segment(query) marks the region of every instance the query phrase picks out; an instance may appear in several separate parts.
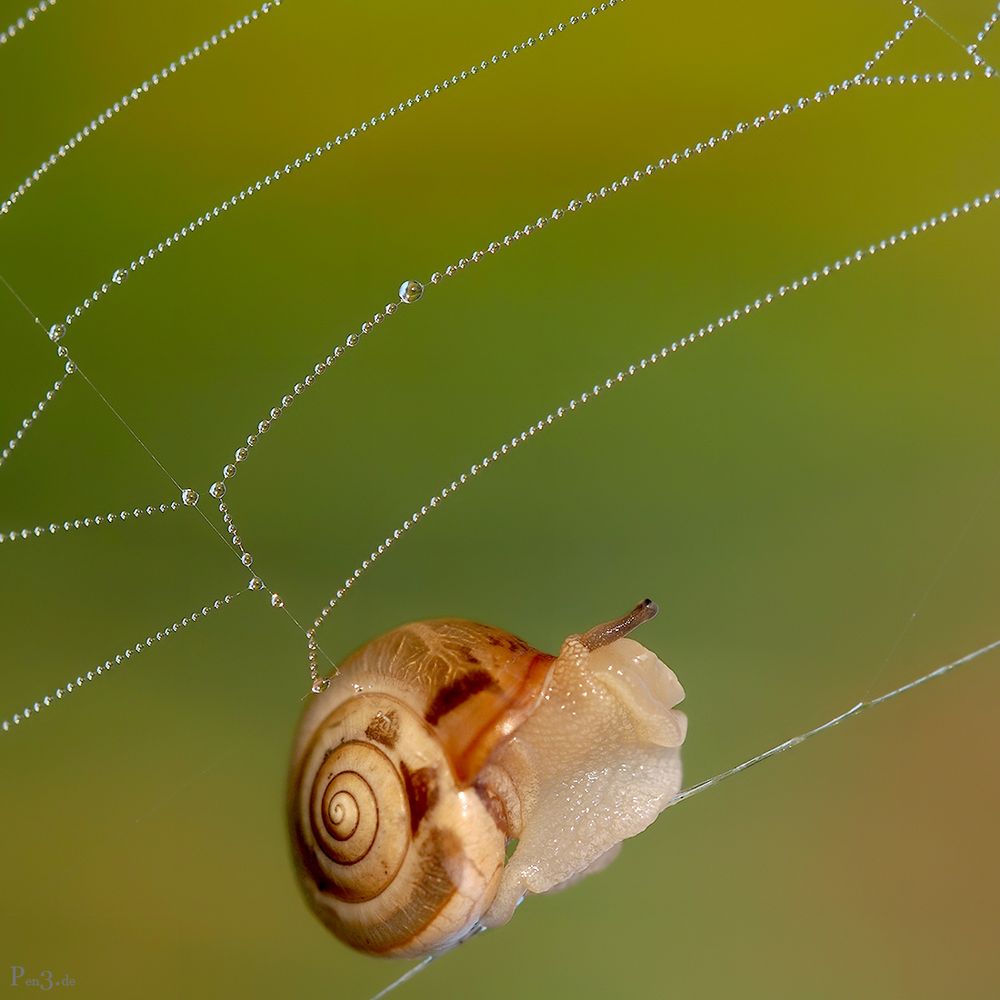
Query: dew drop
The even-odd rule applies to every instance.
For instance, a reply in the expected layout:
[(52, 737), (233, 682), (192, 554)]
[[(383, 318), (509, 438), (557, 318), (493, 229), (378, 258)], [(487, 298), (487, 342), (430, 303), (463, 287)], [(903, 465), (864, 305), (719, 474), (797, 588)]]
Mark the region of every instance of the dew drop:
[(183, 504), (187, 506), (195, 506), (199, 501), (200, 497), (197, 491), (189, 488), (182, 489), (181, 497)]
[(48, 335), (51, 341), (56, 342), (62, 339), (66, 332), (66, 328), (65, 324), (60, 322), (61, 323), (55, 323), (49, 328)]
[(209, 492), (212, 497), (216, 499), (222, 499), (225, 495), (228, 489), (223, 481), (217, 481), (212, 484), (209, 489)]
[(271, 598), (271, 603), (274, 608), (279, 608), (279, 609), (284, 607), (284, 602), (277, 593), (272, 593)]
[(424, 289), (423, 285), (419, 282), (414, 280), (407, 280), (402, 283), (399, 289), (399, 295), (401, 302), (409, 304), (418, 301), (422, 296)]
[(128, 271), (123, 268), (117, 268), (112, 275), (112, 281), (117, 285), (122, 285), (126, 280), (128, 276)]
[(260, 578), (255, 576), (249, 582), (248, 586), (250, 590), (257, 591), (264, 589), (264, 585)]

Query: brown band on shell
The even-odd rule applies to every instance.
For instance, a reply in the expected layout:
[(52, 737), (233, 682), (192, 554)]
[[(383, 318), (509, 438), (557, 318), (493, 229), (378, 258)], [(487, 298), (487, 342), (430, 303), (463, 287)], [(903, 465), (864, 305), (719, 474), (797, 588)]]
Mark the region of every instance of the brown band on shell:
[(432, 726), (437, 724), (441, 718), (459, 707), (470, 698), (484, 690), (490, 689), (499, 690), (499, 686), (490, 673), (483, 669), (472, 669), (461, 675), (454, 681), (437, 692), (425, 714), (426, 721)]
[(494, 750), (511, 736), (533, 711), (544, 693), (556, 657), (528, 649), (507, 666), (506, 676), (507, 684), (498, 685), (496, 691), (489, 689), (488, 697), (473, 699), (441, 720), (436, 728), (452, 762), (454, 773), (460, 785), (471, 784)]
[(427, 812), (436, 804), (438, 796), (438, 783), (436, 770), (433, 766), (424, 767), (411, 771), (403, 761), (399, 762), (410, 810), (411, 831), (415, 834)]

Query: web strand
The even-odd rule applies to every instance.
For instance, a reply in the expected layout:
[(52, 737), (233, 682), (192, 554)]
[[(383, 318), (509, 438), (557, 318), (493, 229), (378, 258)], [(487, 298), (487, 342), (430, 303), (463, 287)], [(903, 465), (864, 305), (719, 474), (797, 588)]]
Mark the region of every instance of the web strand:
[[(8, 214), (13, 206), (47, 173), (108, 121), (139, 101), (142, 96), (227, 39), (265, 15), (271, 10), (280, 6), (283, 0), (269, 0), (247, 14), (221, 29), (173, 60), (112, 103), (41, 162), (0, 204), (0, 215)], [(50, 0), (50, 5), (56, 1)]]
[[(58, 378), (40, 399), (36, 402), (29, 415), (22, 419), (21, 423), (5, 446), (0, 451), (0, 468), (4, 465), (30, 429), (64, 386), (69, 379), (72, 372), (68, 372)], [(2, 540), (2, 533), (0, 533), (0, 540)]]
[(134, 646), (130, 646), (56, 689), (53, 695), (46, 695), (28, 705), (20, 712), (15, 713), (8, 719), (0, 720), (0, 732), (5, 733), (11, 732), (22, 724), (81, 688), (151, 647), (190, 625), (227, 606), (244, 592), (236, 591), (194, 610), (163, 629), (149, 634)]
[(23, 32), (30, 24), (35, 22), (41, 14), (56, 6), (57, 0), (41, 0), (37, 5), (29, 8), (5, 29), (0, 32), (0, 46), (5, 46), (14, 36)]
[(977, 33), (976, 40), (977, 43), (982, 43), (1000, 19), (1000, 3), (998, 3), (996, 9), (988, 16), (979, 32)]
[[(998, 75), (993, 67), (978, 53), (976, 43), (965, 44), (941, 22), (923, 5), (912, 4), (910, 0), (902, 0), (903, 6), (912, 6), (915, 14), (919, 11), (921, 15), (939, 31), (961, 49), (983, 73), (988, 78), (994, 78)], [(995, 11), (991, 18), (987, 20), (979, 36), (981, 40), (990, 29), (986, 26), (991, 24), (991, 20), (995, 21), (997, 15)]]
[(436, 956), (431, 955), (426, 957), (406, 971), (399, 977), (387, 986), (371, 997), (371, 1000), (382, 1000), (397, 988), (403, 985), (428, 967)]
[(1000, 468), (986, 486), (981, 497), (969, 515), (940, 560), (927, 586), (900, 630), (883, 662), (877, 669), (865, 690), (864, 698), (868, 698), (893, 659), (916, 619), (926, 605), (942, 576), (972, 528), (987, 507), (991, 497), (1000, 482)]
[(859, 702), (846, 711), (815, 727), (678, 793), (670, 802), (670, 806), (675, 805), (721, 783), (731, 777), (803, 743), (823, 732), (833, 728), (871, 708), (878, 706), (935, 679), (942, 677), (954, 670), (1000, 648), (1000, 638), (877, 697)]
[(69, 519), (62, 522), (52, 522), (47, 527), (38, 525), (32, 528), (15, 529), (4, 532), (0, 531), (0, 544), (39, 538), (48, 535), (52, 536), (62, 533), (67, 533), (85, 528), (114, 524), (179, 510), (184, 502), (170, 501), (154, 505), (124, 509), (119, 512), (110, 511), (105, 514), (98, 513), (81, 518)]
[[(70, 357), (66, 346), (61, 344), (56, 349), (60, 357), (66, 358), (66, 374), (78, 373), (105, 406), (178, 491), (183, 505), (194, 507), (204, 522), (223, 544), (227, 551), (233, 552), (225, 537), (217, 526), (198, 505), (199, 496), (196, 491), (181, 486), (179, 482), (166, 468), (153, 451), (95, 383)], [(1, 274), (0, 280), (36, 325), (43, 328), (40, 318)], [(287, 618), (308, 638), (308, 632), (272, 590), (272, 605), (283, 611)], [(248, 590), (266, 590), (266, 584), (257, 574), (249, 581)], [(332, 665), (334, 661), (317, 645), (316, 650)]]
[[(747, 136), (791, 114), (830, 100), (863, 82), (892, 83), (892, 79), (866, 75), (917, 21), (908, 18), (897, 31), (884, 42), (866, 62), (864, 70), (851, 79), (833, 83), (809, 96), (803, 96), (707, 136), (702, 140), (613, 179), (579, 199), (574, 198), (497, 239), (477, 248), (420, 281), (407, 280), (399, 287), (400, 298), (377, 311), (316, 364), (269, 411), (234, 452), (234, 461), (226, 464), (221, 471), (222, 479), (214, 485), (224, 493), (228, 487), (226, 481), (234, 478), (242, 464), (247, 461), (261, 438), (298, 398), (318, 383), (341, 358), (399, 313), (401, 307), (419, 302), (425, 294), (474, 265), (486, 262), (504, 250), (583, 209), (624, 191), (634, 184), (719, 148), (738, 137)], [(972, 79), (973, 72), (967, 70), (964, 78)], [(940, 75), (950, 81), (951, 76)]]

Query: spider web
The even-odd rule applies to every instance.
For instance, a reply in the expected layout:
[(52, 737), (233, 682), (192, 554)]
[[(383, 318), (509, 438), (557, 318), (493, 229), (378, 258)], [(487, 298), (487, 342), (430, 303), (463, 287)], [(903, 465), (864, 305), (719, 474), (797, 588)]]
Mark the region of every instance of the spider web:
[[(243, 545), (233, 547), (226, 537), (226, 525), (210, 521), (204, 510), (208, 504), (207, 483), (199, 483), (193, 487), (173, 477), (167, 470), (166, 463), (162, 464), (153, 449), (142, 443), (143, 439), (127, 420), (115, 408), (114, 401), (103, 394), (100, 388), (102, 378), (88, 362), (84, 367), (67, 353), (65, 357), (66, 362), (72, 366), (68, 374), (73, 377), (79, 375), (88, 388), (92, 389), (96, 396), (122, 426), (127, 433), (134, 438), (145, 451), (148, 458), (155, 462), (172, 486), (172, 494), (165, 505), (162, 500), (163, 493), (157, 494), (158, 504), (144, 502), (131, 509), (123, 508), (134, 520), (143, 517), (152, 518), (158, 513), (168, 512), (160, 508), (165, 507), (171, 511), (176, 511), (183, 515), (185, 507), (192, 507), (194, 515), (200, 515), (201, 519), (209, 524), (217, 537), (221, 539), (229, 551), (241, 558), (251, 550)], [(300, 633), (305, 633), (308, 620), (301, 615), (296, 618), (289, 606), (290, 602), (286, 605), (278, 595), (283, 592), (279, 585), (271, 580), (271, 575), (264, 576), (260, 569), (259, 562), (253, 566), (253, 575), (250, 584), (245, 587), (235, 588), (224, 594), (213, 595), (213, 601), (195, 608), (193, 614), (177, 620), (184, 623), (180, 628), (206, 617), (210, 609), (220, 610), (215, 607), (215, 603), (229, 604), (235, 595), (255, 589), (260, 589), (278, 599), (271, 601), (290, 618)], [(970, 53), (969, 64), (972, 68), (964, 66), (957, 70), (923, 70), (919, 75), (922, 79), (915, 79), (908, 74), (904, 77), (896, 78), (894, 83), (887, 83), (890, 77), (884, 74), (875, 74), (866, 66), (866, 79), (871, 80), (877, 75), (880, 80), (879, 86), (886, 88), (893, 86), (900, 87), (913, 87), (934, 86), (941, 74), (940, 83), (957, 85), (965, 81), (972, 83), (971, 77), (975, 71), (985, 76), (992, 71), (988, 63), (978, 52)], [(951, 206), (939, 206), (948, 209), (942, 214), (928, 216), (926, 220), (912, 220), (916, 225), (917, 229), (911, 229), (910, 225), (900, 232), (886, 235), (889, 247), (895, 247), (897, 243), (922, 235), (928, 229), (919, 229), (920, 222), (927, 222), (932, 229), (947, 222), (950, 226), (950, 220), (971, 212), (977, 212), (990, 203), (995, 197), (991, 190), (981, 192), (969, 192), (970, 202), (959, 202), (952, 216)], [(704, 339), (705, 333), (712, 334), (716, 328), (735, 322), (742, 316), (756, 311), (763, 306), (769, 306), (772, 300), (762, 296), (751, 299), (745, 307), (741, 303), (732, 313), (726, 313), (708, 322), (708, 329), (704, 326), (697, 327), (692, 333), (690, 342), (686, 337), (679, 342), (682, 347)], [(868, 247), (864, 246), (859, 251), (862, 257), (856, 257), (853, 251), (848, 255), (841, 258), (833, 257), (829, 258), (829, 263), (821, 265), (819, 272), (807, 271), (802, 278), (790, 278), (787, 285), (779, 286), (783, 288), (791, 288), (794, 281), (796, 290), (818, 280), (834, 276), (843, 268), (844, 270), (862, 262)], [(8, 552), (9, 544), (19, 544), (24, 543), (25, 547), (35, 544), (35, 540), (46, 533), (53, 535), (70, 531), (78, 531), (89, 526), (85, 522), (78, 528), (67, 529), (66, 522), (53, 521), (49, 523), (56, 526), (55, 532), (43, 526), (21, 529), (14, 534), (8, 533), (4, 548), (4, 553)], [(735, 127), (738, 123), (734, 122), (731, 136), (724, 136), (721, 132), (706, 138), (702, 149), (696, 144), (685, 148), (690, 151), (686, 157), (682, 151), (678, 160), (683, 160), (705, 156), (708, 163), (708, 157), (718, 155), (715, 150), (731, 140), (737, 142), (736, 136), (742, 137), (744, 131)], [(782, 110), (787, 104), (761, 110), (763, 119), (758, 125), (756, 119), (750, 122), (747, 131), (782, 127), (780, 119), (793, 113), (805, 115), (812, 113), (808, 107), (795, 108), (792, 104), (793, 111), (786, 112)], [(178, 630), (173, 622), (169, 627), (145, 637), (134, 646), (127, 647), (120, 655), (121, 662), (114, 662), (114, 667), (118, 667), (125, 660), (171, 635)], [(658, 178), (646, 174), (643, 168), (643, 178), (635, 177), (632, 166), (626, 164), (628, 171), (623, 177), (622, 190), (613, 192), (614, 199), (631, 197), (626, 190), (629, 186), (662, 183)], [(114, 511), (109, 523), (108, 514), (94, 514), (92, 528), (112, 532), (120, 530), (115, 526), (115, 520), (122, 520), (121, 511)], [(832, 83), (834, 87), (850, 82), (850, 86), (845, 85), (842, 93), (846, 94), (852, 87), (869, 86), (864, 79), (853, 82), (854, 72)], [(824, 101), (842, 100), (841, 91), (829, 92), (825, 93), (821, 90), (816, 92), (815, 105), (820, 107)], [(612, 382), (617, 383), (617, 376), (613, 375), (608, 383), (602, 382), (595, 386), (595, 390), (587, 390), (595, 395), (613, 388)], [(506, 443), (498, 452), (487, 453), (486, 457), (487, 461), (479, 463), (481, 468), (487, 466), (490, 461), (499, 461), (499, 456), (507, 453)], [(25, 308), (37, 326), (43, 330), (49, 329), (43, 321), (32, 311), (31, 303), (26, 303)], [(197, 488), (200, 495), (197, 503), (187, 503), (184, 498), (184, 491)], [(30, 719), (45, 707), (45, 702), (29, 704), (26, 718)], [(92, 682), (93, 678), (89, 678), (82, 674), (69, 683), (77, 687), (81, 687)], [(481, 260), (472, 261), (478, 267), (482, 261), (488, 261), (495, 256), (495, 251), (491, 254), (488, 246), (483, 246), (477, 253), (487, 252), (489, 257), (483, 255)], [(511, 451), (528, 438), (519, 435), (510, 440)], [(577, 214), (571, 203), (565, 203), (565, 207), (559, 206), (568, 216)], [(107, 294), (120, 284), (112, 279), (110, 284), (105, 283), (103, 294)], [(650, 366), (655, 363), (653, 359), (666, 360), (667, 354), (650, 354), (649, 359)], [(417, 513), (421, 516), (426, 516), (422, 507), (427, 505), (430, 509), (439, 505), (436, 499), (429, 504), (417, 508)], [(444, 499), (454, 491), (449, 483), (443, 496), (436, 494), (436, 498)], [(875, 243), (868, 245), (873, 248), (871, 255), (873, 256), (880, 251), (878, 238)], [(786, 297), (776, 286), (774, 301)], [(227, 493), (226, 502), (235, 506), (236, 494), (234, 489), (232, 500)], [(586, 201), (585, 192), (580, 191), (582, 198), (578, 208), (582, 208), (584, 204), (590, 204)], [(458, 261), (455, 266), (459, 272), (465, 271), (467, 266)], [(534, 436), (536, 425), (532, 424), (530, 429), (525, 431), (525, 435)], [(654, 166), (654, 171), (661, 170), (665, 175), (670, 172), (668, 168)], [(277, 420), (277, 417), (268, 417), (269, 410), (264, 410), (263, 419)], [(985, 646), (972, 655), (978, 655), (993, 647)], [(19, 726), (25, 719), (25, 715), (19, 712), (20, 718), (15, 723)], [(113, 668), (107, 665), (112, 661), (106, 660), (100, 666), (109, 670)], [(357, 570), (348, 575), (347, 581), (359, 578), (354, 575)], [(855, 65), (850, 68), (856, 72), (862, 72), (862, 67)], [(988, 32), (986, 25), (992, 23), (988, 19), (980, 32)], [(554, 234), (546, 234), (545, 238), (552, 239), (560, 238)], [(665, 349), (670, 353), (675, 353), (676, 348), (669, 346)], [(682, 167), (683, 163), (670, 161), (672, 166)], [(98, 307), (96, 298), (91, 305), (95, 312)], [(191, 228), (201, 228), (204, 223), (197, 222)], [(646, 365), (637, 366), (637, 371), (645, 371)], [(474, 252), (469, 250), (469, 257), (463, 260), (472, 260)], [(418, 520), (411, 515), (408, 520), (411, 524)], [(510, 253), (516, 253), (518, 248), (510, 246)], [(893, 689), (893, 694), (905, 689), (905, 687)], [(381, 557), (382, 552), (376, 549), (373, 554)], [(336, 362), (340, 365), (340, 358), (330, 355)], [(505, 245), (502, 238), (496, 241), (501, 246)], [(865, 50), (860, 54), (867, 58), (869, 53)], [(359, 570), (368, 569), (363, 562)], [(60, 687), (66, 693), (73, 693), (73, 688), (66, 692), (64, 687)], [(774, 118), (768, 117), (768, 112), (774, 112)], [(438, 290), (435, 285), (432, 289), (436, 296)], [(352, 350), (354, 345), (347, 345), (346, 350)], [(933, 74), (934, 80), (927, 78), (927, 74)], [(543, 238), (539, 236), (531, 236), (531, 240)], [(252, 581), (260, 581), (260, 586), (254, 585)], [(542, 425), (537, 425), (538, 432), (543, 429)], [(519, 239), (512, 239), (511, 243), (518, 243)], [(152, 497), (147, 496), (144, 501), (151, 501)], [(563, 226), (563, 220), (559, 219), (559, 226)], [(369, 557), (369, 562), (375, 562), (374, 558)], [(549, 426), (544, 417), (542, 423)], [(264, 432), (258, 432), (262, 440)], [(387, 544), (392, 536), (386, 536)], [(247, 573), (244, 577), (244, 581), (251, 574)], [(881, 52), (886, 50), (880, 47), (877, 51)], [(935, 20), (934, 25), (942, 30)], [(218, 468), (221, 469), (223, 463), (219, 462)], [(13, 470), (4, 470), (7, 475)], [(679, 341), (672, 341), (672, 345), (676, 345)], [(587, 394), (582, 401), (588, 401)], [(574, 397), (574, 403), (581, 397)], [(696, 165), (692, 164), (692, 169), (697, 169)], [(443, 295), (446, 284), (441, 289)], [(293, 399), (300, 394), (295, 392)], [(102, 523), (96, 522), (99, 516)], [(789, 95), (790, 101), (796, 99)], [(141, 280), (141, 274), (135, 280)], [(425, 279), (426, 276), (416, 275)], [(632, 377), (631, 371), (627, 377)], [(575, 404), (571, 409), (577, 409)], [(321, 359), (320, 364), (326, 363)], [(932, 673), (924, 676), (931, 677)], [(78, 520), (74, 518), (72, 524)], [(553, 230), (558, 228), (552, 225)], [(357, 333), (349, 336), (358, 336)], [(877, 700), (868, 704), (877, 703)], [(225, 481), (220, 475), (220, 480)], [(128, 280), (132, 280), (131, 275)], [(11, 728), (9, 724), (6, 728)]]

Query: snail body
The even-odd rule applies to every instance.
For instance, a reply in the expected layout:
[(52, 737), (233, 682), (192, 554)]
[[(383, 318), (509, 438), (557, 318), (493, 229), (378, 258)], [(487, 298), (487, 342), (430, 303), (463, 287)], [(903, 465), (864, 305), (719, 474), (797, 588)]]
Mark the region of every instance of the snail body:
[(610, 863), (623, 840), (644, 830), (681, 787), (680, 747), (686, 732), (686, 717), (674, 709), (684, 693), (674, 674), (649, 651), (624, 635), (656, 611), (647, 601), (629, 616), (566, 639), (558, 657), (542, 653), (501, 629), (449, 618), (404, 625), (374, 640), (353, 654), (307, 707), (296, 735), (289, 785), (289, 823), (298, 877), (310, 906), (335, 935), (349, 945), (371, 954), (413, 957), (445, 951), (479, 929), (507, 923), (524, 895), (558, 889)]

